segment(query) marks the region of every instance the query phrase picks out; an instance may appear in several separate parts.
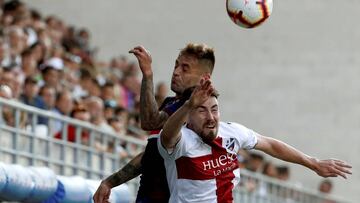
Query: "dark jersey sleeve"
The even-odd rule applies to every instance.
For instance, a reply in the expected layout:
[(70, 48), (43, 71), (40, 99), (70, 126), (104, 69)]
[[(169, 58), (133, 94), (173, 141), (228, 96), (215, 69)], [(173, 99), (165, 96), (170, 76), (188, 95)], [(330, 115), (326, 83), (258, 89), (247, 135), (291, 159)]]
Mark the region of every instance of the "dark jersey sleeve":
[(170, 116), (171, 115), (185, 103), (190, 97), (194, 88), (193, 86), (192, 88), (185, 89), (183, 96), (177, 99), (174, 97), (167, 97), (162, 104), (159, 110), (161, 110), (165, 112)]

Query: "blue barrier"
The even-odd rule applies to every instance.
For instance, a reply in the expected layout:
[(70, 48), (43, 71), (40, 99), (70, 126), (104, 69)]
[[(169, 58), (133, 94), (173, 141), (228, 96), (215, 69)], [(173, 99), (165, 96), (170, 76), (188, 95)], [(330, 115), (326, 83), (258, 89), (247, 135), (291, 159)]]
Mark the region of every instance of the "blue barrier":
[(0, 195), (2, 191), (5, 187), (7, 182), (6, 172), (5, 174), (5, 171), (4, 166), (0, 161)]
[(58, 187), (58, 183), (56, 174), (51, 170), (48, 168), (43, 167), (39, 168), (31, 167), (30, 169), (29, 167), (29, 172), (32, 178), (34, 185), (34, 187), (30, 195), (26, 198), (25, 202), (40, 202), (45, 200), (51, 197), (56, 191)]
[(5, 171), (6, 179), (7, 180), (3, 189), (0, 195), (0, 199), (2, 200), (11, 201), (23, 201), (28, 197), (30, 196), (32, 191), (34, 188), (34, 184), (31, 176), (25, 168), (19, 165), (3, 165), (4, 171)]
[[(56, 176), (54, 172), (48, 168), (42, 167), (30, 167), (26, 168), (19, 165), (9, 165), (0, 163), (0, 201), (34, 202), (53, 203), (87, 203), (92, 202), (92, 197), (100, 183), (100, 181), (88, 180), (78, 176), (70, 177), (60, 176)], [(128, 203), (131, 201), (131, 197), (129, 189), (127, 185), (124, 185), (113, 188), (110, 198), (110, 202), (121, 203)]]
[(58, 176), (58, 180), (61, 182), (64, 187), (65, 194), (63, 199), (62, 200), (63, 203), (79, 203), (88, 202), (89, 200), (92, 196), (91, 192), (87, 186), (85, 179), (77, 176), (73, 177)]

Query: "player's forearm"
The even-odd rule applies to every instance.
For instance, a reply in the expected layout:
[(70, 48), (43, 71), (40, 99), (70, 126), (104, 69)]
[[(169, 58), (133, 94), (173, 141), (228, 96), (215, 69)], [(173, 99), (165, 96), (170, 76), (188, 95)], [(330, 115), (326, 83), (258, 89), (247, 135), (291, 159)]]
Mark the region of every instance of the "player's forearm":
[(180, 138), (180, 131), (182, 126), (186, 121), (187, 116), (191, 109), (191, 107), (188, 102), (185, 102), (185, 104), (179, 108), (176, 112), (171, 115), (166, 122), (161, 133), (161, 139), (163, 144), (166, 148), (170, 148), (174, 147), (174, 146)]
[(141, 87), (140, 104), (140, 111), (141, 127), (145, 130), (154, 130), (159, 129), (162, 127), (166, 120), (167, 116), (162, 113), (159, 112), (157, 103), (155, 97), (154, 93), (153, 76), (151, 75), (144, 75), (142, 81)]
[(112, 188), (127, 182), (128, 181), (136, 177), (141, 174), (141, 161), (143, 153), (141, 153), (138, 155), (127, 164), (121, 169), (118, 172), (114, 173), (104, 180), (107, 184), (109, 184)]
[(312, 170), (315, 170), (316, 166), (317, 159), (314, 158), (309, 156), (289, 145), (281, 141), (272, 138), (266, 137), (269, 147), (266, 147), (263, 151), (268, 154), (274, 157), (285, 161), (302, 165)]

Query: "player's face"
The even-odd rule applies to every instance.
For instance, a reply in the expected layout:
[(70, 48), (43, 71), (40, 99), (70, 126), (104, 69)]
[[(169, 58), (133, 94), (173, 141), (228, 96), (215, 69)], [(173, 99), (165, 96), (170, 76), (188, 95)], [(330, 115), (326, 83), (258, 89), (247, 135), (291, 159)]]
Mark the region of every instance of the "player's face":
[(220, 113), (219, 112), (218, 102), (216, 98), (214, 97), (210, 97), (206, 102), (201, 105), (200, 105), (190, 112), (188, 123), (190, 128), (195, 132), (205, 141), (210, 141), (216, 138), (218, 132), (219, 122)]
[(179, 55), (175, 63), (175, 65), (172, 77), (171, 84), (171, 90), (175, 92), (177, 94), (181, 94), (183, 93), (185, 89), (192, 87), (198, 84), (203, 73), (202, 69), (199, 64), (197, 59), (193, 56), (189, 55)]

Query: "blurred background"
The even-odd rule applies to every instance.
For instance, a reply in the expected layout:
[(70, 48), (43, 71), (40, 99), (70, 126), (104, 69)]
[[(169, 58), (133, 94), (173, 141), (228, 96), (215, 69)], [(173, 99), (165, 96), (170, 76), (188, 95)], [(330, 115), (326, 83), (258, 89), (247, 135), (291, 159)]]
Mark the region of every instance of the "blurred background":
[[(274, 1), (274, 8), (270, 19), (258, 28), (248, 30), (236, 26), (227, 15), (224, 1), (192, 0), (174, 1), (159, 0), (155, 1), (109, 0), (105, 1), (85, 0), (65, 0), (59, 1), (34, 0), (24, 1), (29, 8), (33, 8), (40, 12), (43, 18), (53, 16), (55, 29), (59, 18), (67, 26), (74, 26), (74, 34), (80, 38), (79, 42), (82, 50), (86, 50), (92, 63), (96, 63), (99, 68), (109, 68), (109, 72), (123, 74), (127, 71), (136, 73), (137, 65), (134, 57), (128, 54), (129, 49), (141, 44), (150, 51), (153, 58), (154, 79), (156, 84), (163, 83), (169, 88), (170, 78), (179, 49), (183, 47), (189, 42), (205, 43), (215, 48), (216, 62), (213, 78), (215, 85), (220, 93), (221, 116), (223, 121), (236, 121), (264, 135), (273, 137), (284, 141), (306, 153), (321, 159), (334, 158), (345, 160), (353, 166), (353, 175), (346, 180), (341, 178), (331, 179), (333, 186), (332, 193), (354, 202), (360, 202), (360, 162), (358, 158), (360, 154), (360, 79), (360, 29), (358, 25), (360, 1), (354, 0), (338, 1), (334, 0)], [(322, 179), (311, 171), (299, 166), (284, 163), (265, 156), (265, 160), (271, 161), (274, 165), (290, 167), (290, 183), (316, 190)], [(136, 112), (139, 87), (141, 76), (134, 73), (122, 78), (121, 84), (133, 93), (133, 99), (117, 101), (118, 105), (126, 109), (129, 113)], [(76, 51), (70, 47), (69, 61), (79, 59)], [(106, 86), (104, 77), (97, 77), (101, 87)], [(84, 104), (97, 103), (92, 99), (87, 99)], [(43, 64), (58, 64), (50, 59)], [(56, 40), (56, 34), (48, 34), (52, 40)], [(51, 18), (46, 25), (52, 26)], [(143, 140), (144, 136), (134, 135)], [(89, 58), (80, 56), (83, 61)], [(109, 100), (102, 97), (103, 102)]]

